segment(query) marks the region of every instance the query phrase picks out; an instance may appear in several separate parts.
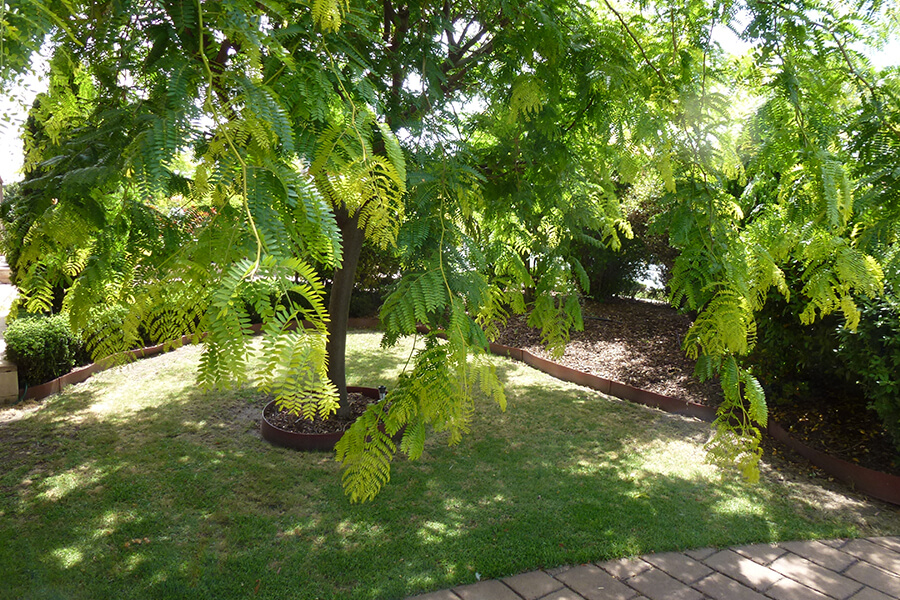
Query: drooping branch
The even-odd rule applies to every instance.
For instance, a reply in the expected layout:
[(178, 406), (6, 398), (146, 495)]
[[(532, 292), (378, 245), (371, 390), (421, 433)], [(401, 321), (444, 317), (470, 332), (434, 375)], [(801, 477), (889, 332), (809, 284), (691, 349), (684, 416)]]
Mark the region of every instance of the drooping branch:
[[(877, 92), (873, 85), (866, 79), (862, 75), (857, 69), (847, 51), (845, 46), (840, 39), (836, 32), (830, 31), (831, 35), (835, 41), (851, 73), (858, 82), (868, 89), (873, 98), (876, 98)], [(891, 122), (885, 119), (880, 119), (882, 123), (896, 134), (900, 136), (900, 130)]]
[(655, 65), (652, 64), (645, 50), (620, 13), (610, 4), (608, 0), (604, 0), (604, 3), (607, 7), (615, 16), (631, 39), (634, 41), (645, 62), (657, 75), (663, 84), (667, 84), (665, 78)]

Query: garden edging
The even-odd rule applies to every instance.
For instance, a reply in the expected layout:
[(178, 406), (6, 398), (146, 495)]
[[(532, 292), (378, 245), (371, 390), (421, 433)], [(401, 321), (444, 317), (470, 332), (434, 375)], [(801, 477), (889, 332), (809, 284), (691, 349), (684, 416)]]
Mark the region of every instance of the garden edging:
[[(708, 422), (713, 422), (717, 411), (712, 407), (666, 396), (570, 368), (534, 355), (523, 349), (491, 343), (489, 352), (517, 360), (558, 379), (593, 389), (614, 397), (676, 414), (692, 417)], [(814, 449), (791, 437), (782, 426), (770, 420), (768, 426), (764, 430), (767, 435), (799, 454), (829, 475), (865, 494), (896, 505), (900, 505), (900, 476), (890, 474), (863, 467)], [(65, 386), (83, 382), (94, 374), (120, 364), (121, 360), (107, 359), (101, 362), (82, 367), (49, 382), (28, 389), (22, 399), (41, 399), (61, 391)], [(193, 336), (184, 336), (179, 344), (168, 343), (134, 350), (124, 353), (133, 359), (151, 357), (170, 349), (191, 343)], [(376, 319), (350, 319), (347, 326), (351, 329), (377, 329), (380, 321)]]

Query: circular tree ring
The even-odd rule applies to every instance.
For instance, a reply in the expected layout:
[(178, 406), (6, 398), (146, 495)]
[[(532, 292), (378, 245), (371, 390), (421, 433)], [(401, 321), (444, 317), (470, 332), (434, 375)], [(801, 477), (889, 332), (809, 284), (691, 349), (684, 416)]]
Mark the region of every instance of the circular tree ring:
[[(267, 404), (263, 410), (260, 425), (262, 437), (271, 443), (276, 445), (293, 449), (311, 451), (333, 451), (336, 444), (344, 434), (344, 432), (323, 433), (318, 434), (312, 433), (302, 433), (284, 430), (272, 424), (266, 417), (267, 410), (275, 404), (274, 400)], [(379, 390), (375, 388), (348, 386), (347, 391), (361, 394), (369, 398), (379, 399)]]

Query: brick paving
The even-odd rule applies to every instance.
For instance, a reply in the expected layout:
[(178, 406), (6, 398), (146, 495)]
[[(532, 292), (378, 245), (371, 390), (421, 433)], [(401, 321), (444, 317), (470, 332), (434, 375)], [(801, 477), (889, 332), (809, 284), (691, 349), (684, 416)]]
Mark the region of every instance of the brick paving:
[(900, 600), (900, 536), (845, 540), (831, 540), (751, 545), (719, 550), (707, 548), (678, 553), (668, 553), (526, 573), (499, 580), (490, 580), (419, 596), (407, 600), (761, 600)]

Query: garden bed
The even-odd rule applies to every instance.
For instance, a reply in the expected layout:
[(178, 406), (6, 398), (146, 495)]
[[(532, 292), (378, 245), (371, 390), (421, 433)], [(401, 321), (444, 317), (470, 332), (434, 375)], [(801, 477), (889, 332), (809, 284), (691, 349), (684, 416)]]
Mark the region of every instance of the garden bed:
[[(665, 304), (627, 299), (616, 299), (603, 303), (588, 301), (584, 307), (584, 331), (574, 333), (563, 357), (554, 360), (541, 344), (539, 332), (526, 326), (524, 317), (512, 317), (498, 340), (502, 344), (521, 348), (533, 354), (588, 373), (668, 396), (714, 407), (720, 403), (722, 396), (718, 381), (701, 382), (693, 375), (694, 361), (687, 358), (682, 348), (684, 337), (691, 324), (691, 319)], [(844, 396), (824, 402), (817, 398), (802, 403), (782, 404), (770, 398), (771, 417), (784, 426), (795, 439), (811, 447), (861, 466), (883, 472), (900, 475), (900, 462), (889, 437), (873, 412), (864, 409), (865, 399)], [(771, 449), (774, 442), (766, 441)]]

